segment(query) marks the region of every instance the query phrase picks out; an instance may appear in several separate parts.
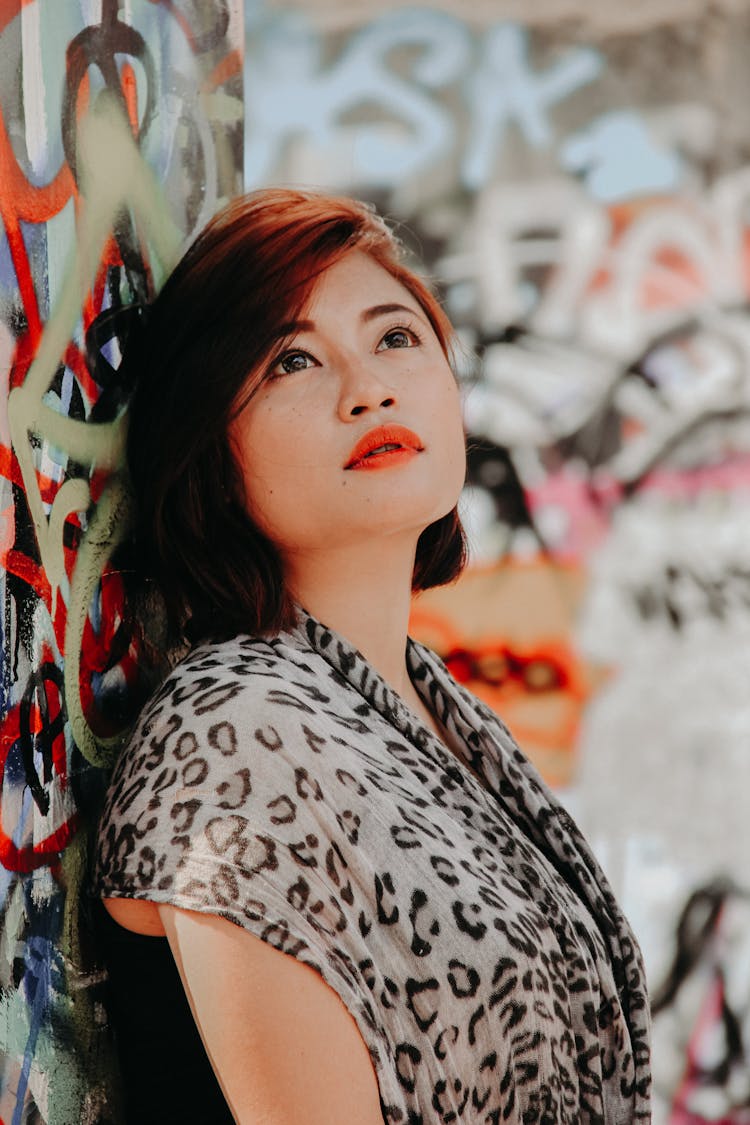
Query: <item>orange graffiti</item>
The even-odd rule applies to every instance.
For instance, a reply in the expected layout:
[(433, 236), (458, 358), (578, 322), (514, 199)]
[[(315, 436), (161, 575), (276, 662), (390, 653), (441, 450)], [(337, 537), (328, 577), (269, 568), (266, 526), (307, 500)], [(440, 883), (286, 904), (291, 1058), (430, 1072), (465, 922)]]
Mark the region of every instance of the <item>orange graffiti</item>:
[(542, 558), (523, 563), (506, 561), (493, 568), (470, 568), (454, 585), (431, 590), (414, 600), (410, 621), (410, 633), (437, 651), (455, 678), (485, 702), (504, 720), (522, 747), (552, 785), (569, 785), (575, 777), (576, 750), (582, 713), (594, 687), (594, 672), (587, 667), (568, 638), (584, 585), (583, 572)]
[(220, 60), (204, 80), (201, 87), (203, 91), (210, 91), (222, 85), (242, 71), (242, 57), (239, 50), (233, 50)]

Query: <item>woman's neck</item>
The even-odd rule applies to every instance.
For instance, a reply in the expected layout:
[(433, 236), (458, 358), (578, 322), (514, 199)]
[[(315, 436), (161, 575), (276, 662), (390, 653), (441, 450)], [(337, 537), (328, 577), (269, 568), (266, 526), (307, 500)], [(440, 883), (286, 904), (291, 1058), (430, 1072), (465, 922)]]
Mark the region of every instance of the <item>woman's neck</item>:
[(315, 617), (351, 642), (390, 686), (406, 699), (413, 697), (414, 690), (409, 679), (405, 657), (408, 624), (411, 602), (411, 577), (413, 572), (415, 543), (393, 538), (385, 541), (374, 539), (372, 544), (295, 556), (286, 559), (287, 581), (296, 601)]

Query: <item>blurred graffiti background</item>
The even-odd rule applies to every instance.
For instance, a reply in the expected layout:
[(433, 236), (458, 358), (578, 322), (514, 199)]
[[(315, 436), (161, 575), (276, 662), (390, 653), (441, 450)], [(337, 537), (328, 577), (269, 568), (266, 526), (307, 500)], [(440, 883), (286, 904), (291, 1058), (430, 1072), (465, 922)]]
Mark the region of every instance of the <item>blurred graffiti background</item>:
[(739, 3), (446, 3), (414, 6), (289, 1), (246, 4), (245, 182), (250, 187), (279, 182), (319, 185), (369, 198), (400, 224), (401, 236), (435, 279), (463, 342), (482, 362), (461, 361), (471, 454), (464, 509), (473, 547), (473, 568), (455, 587), (423, 595), (414, 607), (413, 630), (441, 653), (455, 674), (496, 707), (587, 829), (643, 943), (653, 988), (666, 981), (655, 1022), (656, 1121), (750, 1120), (750, 943), (744, 894), (750, 857), (750, 396), (750, 6)]
[(7, 1125), (113, 1121), (117, 1103), (101, 996), (102, 975), (92, 943), (82, 888), (91, 815), (122, 729), (143, 695), (143, 660), (153, 640), (139, 628), (127, 596), (128, 571), (117, 551), (127, 531), (127, 496), (120, 473), (126, 388), (117, 380), (120, 349), (128, 330), (188, 239), (225, 199), (241, 190), (243, 13), (237, 3), (185, 4), (105, 1), (3, 0), (0, 9), (0, 362), (4, 387), (0, 432), (2, 591), (0, 875), (0, 1119)]
[(107, 1044), (101, 973), (81, 891), (91, 816), (122, 730), (141, 699), (159, 621), (147, 631), (128, 594), (127, 497), (120, 473), (128, 393), (116, 370), (127, 334), (186, 242), (223, 201), (245, 187), (294, 182), (369, 198), (397, 223), (401, 238), (434, 278), (463, 343), (457, 358), (470, 442), (469, 476), (463, 503), (473, 566), (456, 586), (424, 595), (414, 606), (413, 631), (441, 653), (455, 675), (497, 708), (588, 832), (643, 945), (655, 1000), (655, 1123), (750, 1122), (750, 671), (750, 0), (605, 0), (476, 0), (414, 5), (353, 0), (0, 0), (0, 284), (2, 640), (0, 671), (0, 1125), (115, 1121), (117, 1085)]

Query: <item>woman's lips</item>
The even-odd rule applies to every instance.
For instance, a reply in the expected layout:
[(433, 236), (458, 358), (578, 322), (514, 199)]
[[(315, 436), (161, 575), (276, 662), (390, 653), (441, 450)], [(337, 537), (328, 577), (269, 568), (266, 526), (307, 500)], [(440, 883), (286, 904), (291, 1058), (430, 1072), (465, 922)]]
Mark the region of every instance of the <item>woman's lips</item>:
[(344, 467), (347, 470), (368, 470), (394, 465), (405, 460), (409, 460), (424, 449), (423, 443), (417, 434), (403, 426), (397, 425), (377, 426), (364, 435), (353, 448)]

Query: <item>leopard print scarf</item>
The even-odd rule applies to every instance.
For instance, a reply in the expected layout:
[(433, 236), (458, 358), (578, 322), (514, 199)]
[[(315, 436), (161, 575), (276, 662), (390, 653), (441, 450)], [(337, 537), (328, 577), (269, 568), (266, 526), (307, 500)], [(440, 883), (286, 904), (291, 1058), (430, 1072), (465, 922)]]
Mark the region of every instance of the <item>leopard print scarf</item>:
[(95, 884), (98, 895), (140, 898), (220, 915), (315, 969), (342, 999), (356, 1021), (376, 1069), (384, 1122), (402, 1125), (460, 1121), (480, 1125), (512, 1121), (544, 1125), (649, 1122), (649, 1018), (642, 963), (635, 939), (584, 839), (497, 717), (453, 679), (433, 652), (410, 640), (406, 655), (412, 682), (445, 729), (448, 746), (428, 730), (349, 642), (301, 610), (297, 626), (269, 640), (243, 636), (193, 649), (150, 700), (114, 772), (100, 827)]

